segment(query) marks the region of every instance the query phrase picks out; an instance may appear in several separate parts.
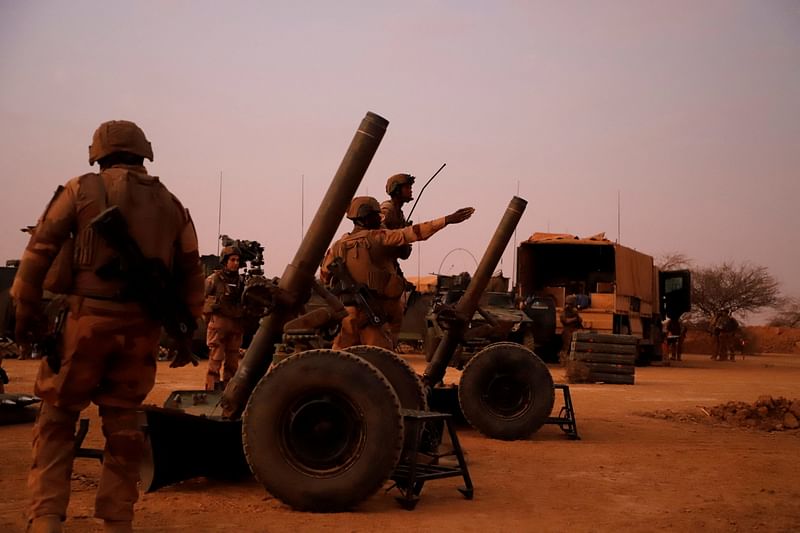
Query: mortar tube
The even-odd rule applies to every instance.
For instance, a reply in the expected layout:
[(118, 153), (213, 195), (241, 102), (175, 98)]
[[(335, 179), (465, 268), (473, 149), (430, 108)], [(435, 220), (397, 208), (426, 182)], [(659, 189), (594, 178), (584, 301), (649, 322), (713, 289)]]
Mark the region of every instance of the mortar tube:
[(291, 305), (278, 303), (271, 313), (263, 318), (235, 374), (226, 387), (221, 402), (225, 418), (239, 418), (254, 387), (270, 366), (276, 343), (281, 342), (284, 323), (297, 315), (309, 298), (315, 274), (353, 197), (358, 189), (366, 171), (384, 135), (389, 122), (379, 115), (368, 112), (361, 122), (339, 167), (291, 263), (287, 266), (277, 285), (294, 300)]
[(456, 316), (460, 318), (459, 322), (451, 328), (444, 331), (443, 336), (431, 360), (427, 366), (423, 375), (423, 381), (428, 387), (432, 387), (443, 379), (447, 367), (463, 337), (464, 332), (478, 307), (480, 299), (486, 288), (496, 267), (516, 228), (527, 205), (527, 201), (515, 195), (511, 200), (472, 278), (463, 295), (455, 306)]

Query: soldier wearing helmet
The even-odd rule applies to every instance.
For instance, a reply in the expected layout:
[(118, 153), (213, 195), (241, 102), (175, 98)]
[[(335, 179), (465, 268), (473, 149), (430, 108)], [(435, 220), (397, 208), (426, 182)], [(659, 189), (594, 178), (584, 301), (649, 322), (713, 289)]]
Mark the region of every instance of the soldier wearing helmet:
[[(188, 306), (199, 319), (203, 300), (203, 278), (195, 229), (188, 212), (157, 177), (149, 175), (142, 162), (153, 159), (152, 147), (139, 126), (127, 120), (102, 123), (95, 133), (89, 151), (89, 164), (99, 163), (99, 171), (81, 175), (60, 186), (33, 230), (11, 290), (16, 306), (16, 340), (27, 343), (40, 331), (42, 291), (46, 288), (65, 295), (68, 310), (56, 359), (42, 360), (34, 390), (43, 401), (33, 432), (33, 463), (28, 480), (32, 501), (29, 511), (30, 531), (61, 532), (69, 500), (75, 429), (80, 412), (92, 402), (98, 405), (106, 442), (102, 470), (96, 494), (95, 516), (104, 520), (105, 531), (131, 531), (134, 504), (138, 498), (139, 465), (144, 448), (144, 438), (136, 412), (154, 384), (161, 325), (145, 313), (128, 289), (124, 276), (105, 276), (111, 266), (120, 269), (115, 249), (96, 235), (89, 222), (109, 206), (117, 206), (126, 220), (130, 235), (145, 255), (171, 269)], [(170, 365), (179, 366), (190, 361), (179, 360)]]
[(562, 325), (562, 345), (560, 355), (561, 363), (565, 363), (568, 356), (573, 335), (576, 331), (582, 329), (583, 325), (581, 317), (578, 311), (577, 300), (577, 296), (573, 294), (566, 296), (563, 310), (560, 316), (560, 321)]
[(240, 349), (243, 338), (243, 308), (241, 298), (244, 284), (242, 277), (239, 273), (241, 256), (240, 250), (233, 246), (227, 246), (222, 249), (220, 256), (222, 269), (213, 273), (206, 279), (205, 292), (206, 297), (203, 312), (207, 325), (207, 343), (209, 350), (208, 366), (205, 389), (210, 391), (224, 388), (228, 381), (236, 372), (240, 358)]
[(406, 226), (407, 222), (404, 214), (402, 210), (403, 204), (410, 202), (413, 198), (413, 193), (412, 188), (415, 181), (415, 176), (405, 173), (399, 173), (388, 178), (386, 185), (386, 191), (390, 198), (380, 204), (380, 208), (384, 226), (389, 229), (398, 229)]
[[(380, 204), (383, 226), (389, 229), (399, 229), (409, 225), (402, 210), (403, 205), (413, 200), (413, 193), (412, 188), (416, 178), (412, 175), (407, 173), (399, 173), (388, 177), (386, 185), (386, 191), (390, 198)], [(393, 322), (389, 326), (392, 333), (394, 343), (397, 343), (402, 324), (405, 309), (405, 305), (402, 298), (397, 300), (398, 309), (391, 313), (394, 318)], [(403, 277), (403, 273), (398, 261), (410, 258), (412, 249), (411, 244), (396, 248), (396, 263), (398, 273)], [(407, 290), (413, 290), (414, 286), (404, 281)]]
[(397, 318), (393, 315), (403, 308), (397, 305), (405, 289), (405, 281), (398, 271), (396, 261), (397, 249), (417, 241), (426, 240), (447, 225), (460, 223), (470, 218), (475, 209), (470, 207), (460, 209), (449, 215), (434, 220), (397, 229), (382, 228), (380, 206), (373, 197), (358, 197), (353, 199), (346, 215), (354, 224), (353, 231), (342, 236), (328, 251), (321, 267), (321, 278), (327, 285), (335, 282), (328, 267), (337, 258), (342, 258), (348, 272), (355, 282), (369, 291), (372, 301), (377, 303), (376, 309), (371, 309), (382, 318), (381, 324), (371, 324), (364, 309), (359, 308), (356, 300), (347, 294), (341, 296), (349, 315), (343, 319), (339, 335), (334, 339), (333, 348), (340, 349), (359, 344), (373, 345), (393, 349), (394, 344), (389, 324)]

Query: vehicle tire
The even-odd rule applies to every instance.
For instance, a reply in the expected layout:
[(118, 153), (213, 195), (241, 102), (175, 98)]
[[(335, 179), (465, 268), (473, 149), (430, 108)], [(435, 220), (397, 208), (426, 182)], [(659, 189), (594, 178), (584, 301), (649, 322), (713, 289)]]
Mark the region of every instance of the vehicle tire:
[(589, 342), (611, 344), (637, 344), (639, 340), (636, 336), (628, 335), (595, 333), (584, 331), (577, 331), (574, 338), (579, 342)]
[(624, 365), (634, 365), (636, 355), (632, 354), (597, 353), (593, 352), (573, 352), (573, 359), (577, 361), (597, 363), (604, 363)]
[(634, 344), (613, 344), (590, 342), (577, 341), (573, 343), (573, 350), (576, 352), (597, 352), (623, 354), (638, 354), (638, 346)]
[(581, 361), (581, 363), (587, 367), (594, 376), (598, 373), (608, 374), (631, 375), (635, 373), (635, 367), (630, 364), (621, 364), (599, 363), (591, 361)]
[[(409, 364), (395, 353), (382, 347), (363, 345), (348, 347), (345, 351), (364, 359), (378, 369), (390, 383), (398, 397), (401, 408), (415, 410), (427, 410), (428, 406), (426, 389), (423, 384), (421, 379), (414, 371)], [(410, 425), (405, 429), (404, 444), (404, 452), (410, 450), (416, 437), (414, 428)]]
[(299, 511), (336, 512), (351, 509), (377, 491), (391, 474), (400, 457), (403, 441), (403, 420), (397, 395), (389, 382), (379, 370), (362, 358), (342, 351), (326, 350), (309, 350), (289, 357), (275, 366), (259, 381), (249, 399), (242, 418), (242, 433), (245, 455), (255, 476), (273, 496)]
[(553, 380), (545, 364), (532, 352), (519, 344), (505, 342), (490, 345), (476, 354), (465, 366), (459, 384), (459, 403), (466, 420), (481, 433), (492, 438), (511, 440), (527, 438), (542, 426), (551, 413), (555, 398)]
[(421, 379), (407, 362), (395, 353), (382, 347), (365, 345), (356, 345), (343, 350), (365, 360), (377, 368), (387, 379), (392, 386), (398, 397), (401, 407), (405, 409), (422, 410), (427, 409), (427, 395)]
[(634, 374), (627, 375), (617, 374), (601, 373), (591, 372), (588, 379), (595, 382), (603, 382), (609, 384), (619, 384), (634, 385)]

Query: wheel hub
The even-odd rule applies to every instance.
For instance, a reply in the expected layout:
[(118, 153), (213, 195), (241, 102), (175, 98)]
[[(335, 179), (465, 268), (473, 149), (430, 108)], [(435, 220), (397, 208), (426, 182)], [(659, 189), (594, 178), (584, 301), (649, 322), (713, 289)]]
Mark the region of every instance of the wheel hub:
[(363, 446), (364, 438), (363, 417), (353, 404), (344, 396), (330, 391), (313, 394), (308, 394), (297, 400), (287, 412), (281, 429), (284, 448), (286, 454), (294, 466), (300, 470), (313, 475), (323, 475), (346, 468), (356, 460)]

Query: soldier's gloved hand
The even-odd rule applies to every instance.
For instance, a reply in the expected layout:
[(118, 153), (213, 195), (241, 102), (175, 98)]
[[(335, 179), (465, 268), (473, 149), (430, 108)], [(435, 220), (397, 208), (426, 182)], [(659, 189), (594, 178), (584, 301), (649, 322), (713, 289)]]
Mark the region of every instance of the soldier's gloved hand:
[(445, 216), (445, 221), (446, 225), (457, 224), (463, 222), (471, 217), (475, 210), (474, 208), (470, 207), (465, 207), (467, 208), (462, 208), (449, 215)]

